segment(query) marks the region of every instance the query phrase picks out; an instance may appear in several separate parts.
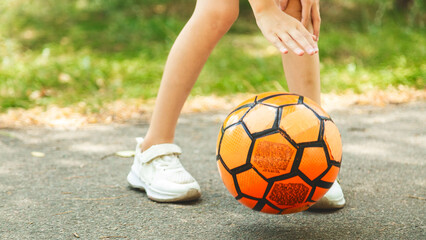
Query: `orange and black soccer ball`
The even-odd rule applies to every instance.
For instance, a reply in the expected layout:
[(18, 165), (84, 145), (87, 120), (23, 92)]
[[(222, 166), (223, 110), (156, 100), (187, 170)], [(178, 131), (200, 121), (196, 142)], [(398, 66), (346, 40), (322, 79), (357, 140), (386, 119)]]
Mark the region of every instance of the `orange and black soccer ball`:
[(298, 212), (306, 210), (323, 196), (333, 184), (339, 172), (342, 158), (342, 148), (340, 134), (336, 126), (330, 117), (320, 106), (310, 99), (299, 95), (288, 93), (273, 92), (260, 94), (243, 102), (232, 111), (225, 120), (220, 130), (217, 145), (217, 163), (222, 180), (232, 196), (244, 205), (252, 209), (266, 213), (279, 214), (285, 214)]

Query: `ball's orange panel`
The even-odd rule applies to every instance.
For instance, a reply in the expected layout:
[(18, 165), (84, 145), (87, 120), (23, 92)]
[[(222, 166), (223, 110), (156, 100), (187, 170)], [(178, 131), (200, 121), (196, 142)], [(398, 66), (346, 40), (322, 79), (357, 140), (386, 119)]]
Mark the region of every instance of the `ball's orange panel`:
[(251, 209), (253, 209), (257, 203), (259, 201), (255, 200), (254, 200), (242, 197), (242, 198), (238, 200), (240, 203), (246, 206)]
[(273, 125), (275, 120), (276, 116), (277, 109), (273, 107), (269, 107), (264, 105), (257, 105), (252, 109), (250, 110), (244, 118), (243, 120), (252, 135), (254, 133), (263, 131), (272, 128)]
[(295, 147), (288, 142), (281, 134), (277, 133), (275, 134), (269, 135), (256, 140), (251, 158), (251, 163), (261, 174), (267, 178), (270, 178), (285, 174), (290, 172), (295, 156), (297, 151)]
[(277, 214), (281, 211), (279, 211), (273, 208), (266, 204), (261, 210), (261, 212), (273, 214)]
[(247, 107), (248, 108), (243, 108), (236, 111), (229, 115), (225, 120), (223, 124), (223, 127), (224, 129), (233, 124), (238, 122), (241, 118), (246, 113), (249, 108)]
[(311, 148), (306, 148), (304, 149), (301, 161), (299, 168), (310, 180), (313, 180), (322, 174), (327, 168), (328, 167), (327, 162), (326, 156), (322, 147), (309, 147)]
[(244, 165), (246, 163), (247, 157), (251, 143), (251, 140), (244, 129), (240, 123), (239, 125), (233, 126), (227, 129), (224, 134), (221, 144), (220, 149), (220, 154), (225, 164), (229, 169), (233, 169), (240, 166)]
[(276, 106), (281, 106), (289, 104), (297, 104), (299, 99), (299, 96), (297, 95), (280, 95), (282, 96), (278, 96), (271, 98), (270, 98), (264, 101), (262, 101), (262, 103), (271, 105)]
[(335, 166), (332, 166), (330, 170), (327, 173), (321, 180), (323, 181), (330, 182), (334, 182), (336, 179), (338, 175), (340, 168)]
[(318, 187), (316, 187), (315, 191), (312, 197), (313, 202), (314, 201), (317, 201), (321, 199), (326, 193), (329, 189)]
[(289, 94), (286, 92), (267, 92), (263, 93), (257, 95), (257, 100), (261, 100), (265, 98), (273, 95), (282, 94)]
[(280, 181), (275, 182), (272, 187), (268, 194), (267, 199), (276, 206), (280, 208), (297, 208), (303, 206), (305, 206), (308, 195), (311, 191), (312, 187), (305, 183), (300, 177), (297, 176), (292, 178)]
[(331, 159), (338, 162), (341, 162), (342, 156), (342, 146), (341, 137), (338, 129), (334, 123), (330, 121), (325, 121), (324, 128), (325, 128), (324, 133), (324, 140), (326, 143), (329, 153)]
[(258, 173), (256, 173), (253, 169), (249, 169), (249, 170), (243, 172), (236, 175), (237, 181), (240, 188), (241, 192), (250, 196), (258, 198), (262, 198), (264, 194), (268, 184), (264, 179), (260, 177)]
[(221, 162), (222, 161), (217, 161), (217, 163), (220, 175), (225, 186), (234, 198), (235, 197), (237, 196), (237, 193), (232, 175), (225, 169)]
[(314, 114), (311, 110), (302, 105), (292, 106), (284, 107), (282, 113), (280, 124), (280, 128), (286, 132), (296, 143), (310, 142), (319, 140), (318, 138), (320, 127), (320, 121)]
[(216, 155), (218, 155), (219, 146), (221, 137), (222, 137), (222, 131), (220, 130), (218, 135), (216, 149)]
[(312, 109), (319, 115), (323, 117), (330, 118), (330, 117), (324, 109), (314, 101), (309, 98), (305, 97), (303, 102), (309, 106)]
[(295, 108), (297, 107), (293, 105), (291, 106), (287, 106), (282, 109), (281, 117), (283, 117), (289, 115), (297, 110), (299, 108)]

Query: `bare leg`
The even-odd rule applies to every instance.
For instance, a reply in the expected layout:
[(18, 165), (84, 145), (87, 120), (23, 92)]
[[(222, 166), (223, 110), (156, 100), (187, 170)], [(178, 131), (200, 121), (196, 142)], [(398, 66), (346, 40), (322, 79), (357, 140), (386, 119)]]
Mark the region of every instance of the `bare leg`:
[[(319, 104), (321, 104), (320, 95), (320, 77), (319, 58), (318, 54), (313, 55), (311, 56), (306, 54), (303, 56), (299, 56), (290, 51), (288, 54), (283, 54), (282, 58), (285, 74), (290, 92), (296, 93), (310, 98)], [(300, 0), (290, 0), (286, 9), (285, 12), (299, 20), (301, 19), (301, 8)], [(311, 23), (308, 29), (311, 32), (313, 32), (312, 25)]]
[(175, 42), (169, 54), (164, 71), (150, 126), (142, 146), (142, 150), (146, 150), (152, 145), (164, 143), (173, 143), (176, 124), (182, 108), (210, 53), (221, 38), (229, 29), (238, 17), (239, 0), (198, 0), (193, 15), (181, 32)]
[[(300, 94), (310, 98), (320, 104), (321, 104), (320, 93), (320, 79), (319, 58), (317, 54), (311, 56), (305, 55), (300, 57), (291, 52), (286, 55), (283, 55), (282, 59), (289, 90), (292, 92)], [(339, 184), (336, 180), (329, 191), (311, 208), (314, 209), (339, 209), (345, 206), (345, 197)], [(290, 0), (287, 8), (285, 11), (290, 15), (300, 20), (301, 18), (301, 7), (300, 0)], [(312, 24), (310, 24), (308, 31), (313, 32)]]

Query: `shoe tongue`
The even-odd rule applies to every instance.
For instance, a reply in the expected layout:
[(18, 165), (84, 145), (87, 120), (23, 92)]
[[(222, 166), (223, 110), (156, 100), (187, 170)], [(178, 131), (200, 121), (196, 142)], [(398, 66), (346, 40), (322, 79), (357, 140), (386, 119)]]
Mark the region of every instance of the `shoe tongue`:
[(175, 157), (167, 155), (157, 158), (156, 163), (159, 165), (168, 169), (173, 169), (180, 168), (181, 165), (178, 159)]
[(161, 171), (161, 174), (166, 177), (169, 181), (179, 184), (185, 184), (190, 183), (195, 181), (191, 175), (187, 172), (185, 170), (176, 156), (170, 155), (165, 155), (155, 160), (156, 165), (162, 168), (166, 171)]

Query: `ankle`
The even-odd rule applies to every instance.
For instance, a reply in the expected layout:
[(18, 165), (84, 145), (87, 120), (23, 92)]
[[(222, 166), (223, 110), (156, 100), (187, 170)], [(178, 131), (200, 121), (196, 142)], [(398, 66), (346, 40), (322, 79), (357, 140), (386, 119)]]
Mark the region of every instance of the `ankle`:
[(146, 151), (148, 149), (152, 146), (155, 145), (169, 143), (173, 143), (173, 139), (153, 139), (145, 138), (143, 142), (141, 143), (140, 147), (142, 151)]

